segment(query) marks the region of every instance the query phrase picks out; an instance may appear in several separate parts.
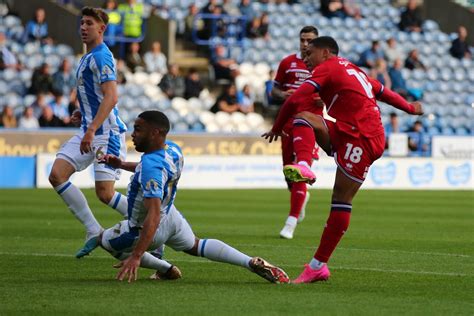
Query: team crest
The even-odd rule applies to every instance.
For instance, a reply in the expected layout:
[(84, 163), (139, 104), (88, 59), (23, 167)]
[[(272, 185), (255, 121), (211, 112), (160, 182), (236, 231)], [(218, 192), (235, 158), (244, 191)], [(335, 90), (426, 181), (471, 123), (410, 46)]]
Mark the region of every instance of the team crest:
[(158, 184), (156, 180), (152, 179), (150, 179), (146, 184), (146, 190), (149, 191), (154, 191), (158, 190)]
[(292, 68), (298, 67), (297, 66), (296, 62), (292, 62), (290, 66)]

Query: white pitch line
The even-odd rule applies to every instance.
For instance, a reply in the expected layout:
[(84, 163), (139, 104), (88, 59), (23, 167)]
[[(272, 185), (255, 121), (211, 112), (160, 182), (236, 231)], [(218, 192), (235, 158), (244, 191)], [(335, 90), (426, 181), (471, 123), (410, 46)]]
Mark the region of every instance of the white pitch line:
[[(356, 267), (340, 266), (332, 266), (331, 268), (344, 270), (367, 271), (389, 273), (417, 274), (424, 275), (448, 276), (469, 277), (474, 276), (471, 274), (448, 272), (419, 271), (410, 270), (394, 269), (365, 268)], [(73, 254), (47, 253), (32, 253), (10, 252), (0, 252), (0, 255), (13, 256), (22, 256), (45, 257), (55, 257), (68, 258), (75, 259)], [(195, 259), (182, 259), (164, 258), (173, 262), (177, 262), (198, 263), (202, 264), (213, 263), (212, 261), (204, 259), (197, 260)], [(81, 260), (96, 259), (111, 259), (111, 256), (101, 255), (93, 255), (86, 258)], [(296, 265), (280, 264), (283, 266), (291, 268), (301, 268), (303, 265)]]
[[(338, 247), (337, 249), (353, 251), (360, 251), (379, 252), (400, 253), (411, 254), (422, 255), (443, 256), (456, 257), (469, 258), (473, 257), (470, 255), (450, 253), (427, 252), (409, 251), (401, 250), (379, 249), (354, 248)], [(316, 250), (316, 246), (312, 247), (307, 246), (283, 245), (279, 245), (257, 244), (232, 244), (238, 247), (243, 247), (247, 246), (252, 247), (262, 247), (267, 248), (265, 247), (278, 248), (300, 248)]]

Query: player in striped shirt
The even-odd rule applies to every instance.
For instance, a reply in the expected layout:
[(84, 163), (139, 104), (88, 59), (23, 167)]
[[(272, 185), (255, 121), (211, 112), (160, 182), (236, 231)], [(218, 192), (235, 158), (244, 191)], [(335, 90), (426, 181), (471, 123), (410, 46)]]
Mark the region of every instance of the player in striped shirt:
[(120, 176), (120, 170), (103, 164), (99, 164), (98, 160), (107, 153), (122, 157), (126, 154), (125, 136), (126, 126), (119, 117), (117, 105), (118, 97), (116, 79), (116, 72), (113, 55), (103, 41), (103, 35), (108, 22), (107, 13), (100, 8), (83, 7), (80, 28), (81, 38), (88, 52), (82, 57), (76, 74), (77, 78), (77, 94), (80, 106), (80, 115), (74, 115), (77, 120), (80, 116), (81, 124), (80, 131), (63, 145), (58, 152), (49, 176), (49, 181), (73, 214), (86, 227), (86, 242), (84, 246), (75, 256), (79, 258), (88, 254), (92, 249), (100, 232), (97, 227), (95, 219), (82, 192), (70, 182), (70, 177), (77, 172), (86, 169), (89, 165), (94, 164), (95, 186), (97, 196), (104, 203), (117, 210), (121, 215), (126, 216), (128, 206), (126, 197), (115, 191), (114, 186), (115, 182)]
[[(123, 261), (117, 266), (121, 268), (117, 276), (120, 281), (126, 278), (130, 281), (136, 280), (139, 266), (158, 270), (152, 277), (174, 279), (181, 277), (179, 270), (167, 262), (154, 257), (146, 251), (158, 248), (165, 244), (177, 251), (183, 251), (191, 255), (205, 257), (214, 261), (223, 262), (244, 267), (273, 283), (288, 283), (289, 279), (284, 271), (257, 257), (252, 258), (219, 240), (213, 239), (200, 239), (196, 237), (188, 223), (174, 205), (178, 182), (183, 168), (183, 155), (179, 146), (172, 142), (165, 139), (170, 128), (169, 119), (160, 111), (145, 111), (139, 115), (135, 122), (132, 137), (136, 150), (143, 153), (140, 163), (130, 162), (124, 162), (119, 158), (112, 155), (105, 155), (104, 160), (108, 165), (134, 172), (128, 190), (128, 219), (104, 231), (100, 236), (98, 243), (115, 257)], [(97, 229), (101, 229), (97, 222)]]

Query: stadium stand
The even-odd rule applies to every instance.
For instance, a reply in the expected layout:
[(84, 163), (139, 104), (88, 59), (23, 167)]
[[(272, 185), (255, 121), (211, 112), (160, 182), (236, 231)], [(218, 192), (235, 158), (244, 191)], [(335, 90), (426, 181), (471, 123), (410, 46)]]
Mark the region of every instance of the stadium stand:
[[(283, 57), (298, 50), (298, 30), (305, 25), (316, 25), (322, 34), (333, 36), (341, 44), (341, 55), (352, 61), (357, 61), (360, 55), (375, 39), (384, 42), (390, 38), (394, 38), (405, 57), (410, 50), (417, 48), (427, 70), (416, 69), (412, 71), (402, 68), (402, 74), (408, 87), (423, 91), (422, 100), (428, 114), (422, 120), (424, 132), (430, 135), (474, 135), (474, 61), (468, 58), (456, 59), (448, 53), (456, 34), (443, 33), (435, 21), (427, 20), (422, 24), (423, 32), (407, 33), (399, 30), (400, 10), (390, 4), (390, 0), (358, 0), (363, 18), (326, 18), (321, 14), (319, 1), (302, 0), (292, 4), (286, 3), (277, 4), (272, 2), (264, 3), (253, 1), (250, 6), (254, 16), (269, 15), (269, 37), (250, 39), (238, 34), (235, 41), (229, 41), (225, 34), (211, 34), (207, 41), (198, 43), (208, 46), (211, 50), (218, 45), (224, 45), (227, 56), (238, 62), (238, 75), (234, 80), (239, 91), (248, 84), (257, 103), (265, 102), (265, 84), (269, 79), (270, 70), (275, 70)], [(175, 131), (186, 132), (260, 132), (269, 128), (259, 113), (215, 113), (209, 111), (216, 101), (216, 93), (205, 88), (197, 98), (186, 99), (180, 98), (168, 99), (158, 86), (163, 75), (140, 71), (133, 73), (125, 71), (126, 82), (119, 86), (121, 108), (125, 120), (130, 123), (139, 112), (148, 108), (156, 108), (165, 112), (172, 121)], [(19, 68), (7, 67), (0, 72), (0, 108), (10, 105), (18, 117), (35, 100), (35, 96), (28, 93), (34, 69), (45, 63), (49, 64), (51, 73), (55, 73), (65, 57), (77, 66), (78, 58), (69, 46), (61, 44), (42, 44), (35, 42), (21, 43), (25, 28), (18, 17), (6, 14), (0, 17), (0, 32), (5, 34), (7, 39), (4, 47), (14, 54), (21, 65)], [(203, 9), (209, 2), (204, 0), (192, 1), (144, 0), (144, 12), (154, 14), (178, 22), (178, 33), (186, 30), (186, 18), (191, 4)], [(402, 129), (408, 131), (415, 121), (398, 111)], [(388, 122), (391, 109), (381, 103), (382, 121)], [(231, 25), (227, 30), (235, 35), (238, 30)], [(241, 1), (232, 0), (236, 7)], [(203, 18), (197, 15), (195, 22)]]

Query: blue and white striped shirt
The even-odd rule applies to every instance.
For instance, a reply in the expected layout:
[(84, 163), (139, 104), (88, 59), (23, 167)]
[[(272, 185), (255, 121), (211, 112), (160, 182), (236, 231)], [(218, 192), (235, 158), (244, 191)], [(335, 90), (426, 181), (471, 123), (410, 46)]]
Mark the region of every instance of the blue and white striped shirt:
[(170, 141), (166, 141), (166, 145), (164, 149), (158, 150), (147, 154), (143, 154), (140, 162), (137, 166), (134, 174), (129, 185), (127, 194), (128, 198), (128, 207), (129, 223), (131, 227), (142, 227), (147, 211), (144, 206), (143, 202), (144, 198), (159, 198), (161, 201), (161, 218), (163, 219), (170, 210), (175, 198), (177, 190), (177, 183), (180, 177), (184, 163), (183, 156), (181, 149), (178, 145)]
[[(101, 88), (101, 84), (108, 81), (116, 81), (116, 69), (112, 53), (103, 42), (81, 58), (79, 66), (76, 73), (78, 98), (80, 105), (80, 109), (82, 117), (81, 129), (85, 132), (97, 114), (100, 104), (103, 99), (103, 94)], [(117, 104), (100, 127), (96, 130), (96, 135), (116, 135), (125, 132), (127, 128), (119, 116)]]

